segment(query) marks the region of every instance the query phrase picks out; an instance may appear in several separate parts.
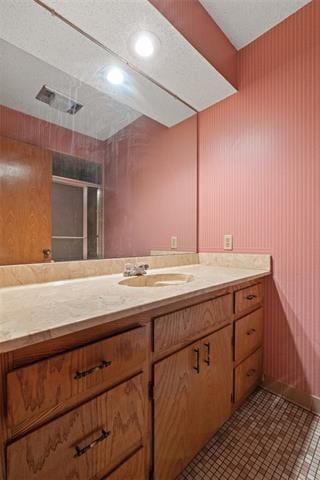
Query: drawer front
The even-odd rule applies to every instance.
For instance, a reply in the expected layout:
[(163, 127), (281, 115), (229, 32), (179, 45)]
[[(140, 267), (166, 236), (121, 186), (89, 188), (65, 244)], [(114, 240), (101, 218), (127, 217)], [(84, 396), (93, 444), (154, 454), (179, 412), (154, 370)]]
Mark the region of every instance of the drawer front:
[(254, 386), (259, 384), (262, 374), (262, 347), (243, 362), (235, 369), (235, 400), (236, 402), (243, 399), (250, 391)]
[(123, 459), (142, 444), (144, 432), (145, 405), (143, 385), (143, 375), (141, 374), (83, 405), (42, 427), (10, 445), (7, 450), (8, 480), (48, 480), (65, 479), (90, 480), (116, 463)]
[(117, 381), (137, 372), (146, 358), (146, 351), (145, 328), (141, 327), (63, 354), (55, 356), (28, 366), (20, 368), (9, 373), (7, 379), (8, 425), (12, 427), (22, 424), (24, 421), (32, 419), (51, 411), (72, 397), (100, 386), (106, 387)]
[(140, 450), (131, 457), (123, 464), (106, 477), (104, 477), (104, 480), (145, 480), (146, 476), (145, 475), (145, 462), (144, 451), (142, 447)]
[(259, 307), (259, 309), (240, 319), (235, 322), (235, 358), (236, 362), (240, 361), (245, 358), (251, 353), (257, 349), (262, 344), (263, 330), (263, 309)]
[(217, 329), (231, 321), (232, 311), (232, 294), (228, 294), (212, 300), (154, 319), (154, 348), (155, 352), (164, 351), (174, 346), (182, 345), (188, 341), (194, 340), (211, 329)]
[(261, 283), (254, 285), (249, 287), (235, 292), (235, 313), (238, 314), (251, 308), (261, 303), (263, 298), (263, 288)]

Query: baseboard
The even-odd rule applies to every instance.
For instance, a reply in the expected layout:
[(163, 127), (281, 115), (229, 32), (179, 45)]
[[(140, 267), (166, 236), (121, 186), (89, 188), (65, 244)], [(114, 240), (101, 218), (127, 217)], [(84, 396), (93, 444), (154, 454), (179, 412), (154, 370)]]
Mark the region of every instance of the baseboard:
[(264, 377), (263, 381), (261, 385), (264, 389), (281, 396), (291, 402), (296, 404), (313, 413), (320, 416), (320, 398), (307, 393), (303, 392), (295, 387), (290, 385), (288, 385), (268, 377)]

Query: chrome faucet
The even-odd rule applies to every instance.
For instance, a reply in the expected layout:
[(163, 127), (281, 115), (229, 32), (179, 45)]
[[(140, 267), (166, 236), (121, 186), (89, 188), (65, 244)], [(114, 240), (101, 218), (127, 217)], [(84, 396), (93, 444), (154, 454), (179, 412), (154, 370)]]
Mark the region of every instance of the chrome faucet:
[(126, 264), (125, 267), (123, 274), (125, 277), (138, 276), (146, 275), (147, 273), (147, 269), (149, 269), (149, 265), (147, 264), (136, 265), (134, 264)]

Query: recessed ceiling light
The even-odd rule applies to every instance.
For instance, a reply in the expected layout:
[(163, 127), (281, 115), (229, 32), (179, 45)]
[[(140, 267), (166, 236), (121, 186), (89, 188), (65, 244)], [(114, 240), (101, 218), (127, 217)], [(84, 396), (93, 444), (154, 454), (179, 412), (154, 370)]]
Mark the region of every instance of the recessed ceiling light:
[(143, 31), (144, 32), (139, 32), (135, 34), (132, 38), (132, 45), (134, 53), (141, 57), (146, 58), (151, 57), (155, 53), (158, 48), (160, 43), (157, 37), (153, 34), (149, 32)]
[(124, 76), (123, 72), (120, 68), (116, 67), (113, 67), (108, 71), (106, 79), (107, 77), (107, 79), (111, 84), (118, 85), (122, 84), (124, 80)]

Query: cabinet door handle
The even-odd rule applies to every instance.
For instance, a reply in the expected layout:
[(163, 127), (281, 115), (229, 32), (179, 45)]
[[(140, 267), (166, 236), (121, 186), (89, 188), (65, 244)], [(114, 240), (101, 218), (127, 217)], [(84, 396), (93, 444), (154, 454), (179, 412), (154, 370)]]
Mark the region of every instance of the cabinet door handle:
[(111, 432), (103, 429), (100, 436), (89, 444), (82, 448), (78, 447), (80, 446), (75, 446), (76, 453), (74, 455), (75, 458), (78, 457), (82, 456), (84, 454), (89, 450), (93, 448), (100, 443), (105, 440), (109, 436)]
[(193, 349), (193, 352), (197, 353), (196, 354), (196, 366), (195, 366), (192, 368), (198, 372), (196, 373), (200, 373), (200, 350), (198, 349)]
[(209, 367), (211, 363), (211, 346), (209, 342), (208, 343), (204, 343), (205, 348), (206, 346), (207, 352), (207, 356), (205, 360), (204, 359), (204, 363), (206, 363)]
[(257, 371), (256, 369), (250, 369), (247, 373), (247, 377), (251, 377), (255, 375)]
[(257, 298), (257, 296), (253, 294), (246, 296), (247, 301), (248, 300), (252, 300), (256, 298)]
[(251, 335), (255, 333), (256, 333), (256, 329), (253, 328), (249, 330), (245, 333), (250, 336)]
[(112, 363), (111, 361), (107, 361), (103, 360), (100, 364), (91, 368), (87, 370), (81, 371), (77, 371), (74, 376), (74, 379), (78, 380), (94, 373), (105, 368), (109, 367)]

